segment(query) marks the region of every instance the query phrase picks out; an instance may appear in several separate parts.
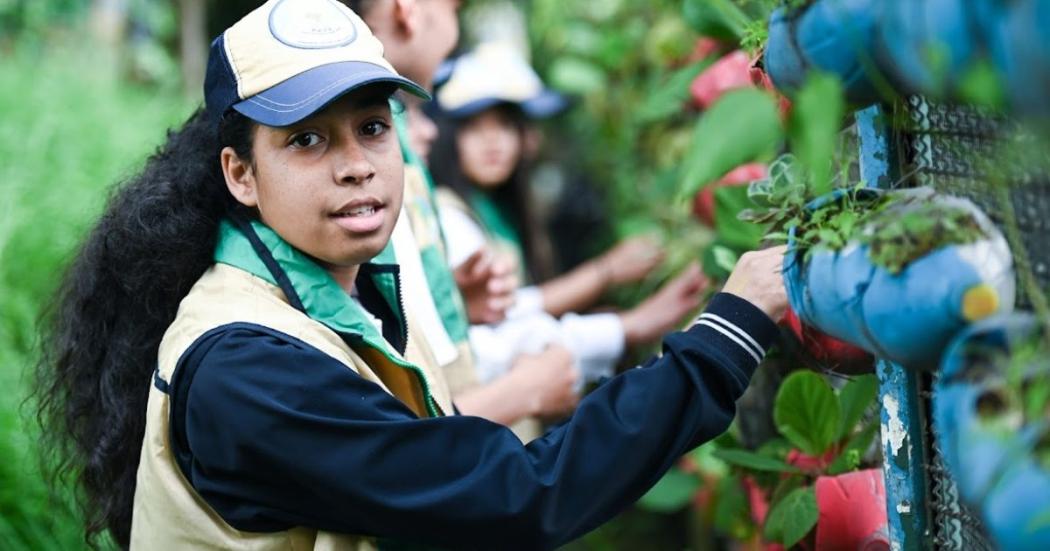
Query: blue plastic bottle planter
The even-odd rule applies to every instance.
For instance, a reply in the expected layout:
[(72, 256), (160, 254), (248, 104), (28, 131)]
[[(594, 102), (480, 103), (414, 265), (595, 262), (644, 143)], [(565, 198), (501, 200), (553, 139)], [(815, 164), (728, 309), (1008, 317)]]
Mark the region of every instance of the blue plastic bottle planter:
[(767, 72), (778, 89), (790, 92), (799, 88), (814, 69), (839, 75), (852, 102), (866, 104), (884, 99), (876, 85), (884, 75), (894, 91), (901, 94), (923, 94), (938, 97), (956, 97), (976, 63), (982, 60), (990, 61), (1016, 114), (1050, 117), (1050, 14), (1050, 3), (1046, 0), (817, 0), (796, 10), (778, 9), (771, 15), (764, 64)]
[(1004, 384), (1007, 354), (1018, 344), (1036, 335), (1041, 329), (1035, 318), (1027, 314), (1015, 314), (988, 319), (975, 324), (963, 332), (949, 347), (942, 363), (942, 372), (934, 392), (934, 425), (946, 465), (957, 483), (961, 497), (979, 510), (988, 529), (1001, 548), (1007, 550), (1050, 550), (1050, 474), (1035, 461), (1032, 452), (1040, 438), (1048, 429), (1046, 421), (1015, 427), (1001, 424), (994, 426), (980, 419), (977, 410), (978, 400), (985, 396), (994, 396), (997, 388)]
[[(931, 199), (969, 208), (991, 238), (967, 245), (951, 245), (940, 248), (909, 264), (901, 273), (894, 275), (870, 262), (868, 247), (854, 241), (838, 252), (818, 247), (806, 262), (793, 240), (789, 242), (784, 275), (789, 301), (802, 320), (828, 334), (856, 345), (876, 355), (906, 366), (921, 369), (935, 369), (945, 345), (969, 322), (966, 315), (976, 309), (966, 307), (976, 300), (993, 301), (996, 305), (977, 310), (982, 315), (1011, 310), (1014, 302), (1014, 281), (1011, 256), (1006, 241), (983, 213), (967, 200), (935, 195), (929, 190), (908, 190), (891, 193), (929, 195)], [(844, 196), (841, 190), (812, 203), (814, 209)], [(878, 193), (872, 189), (861, 193)]]
[(975, 31), (979, 28), (975, 23), (977, 4), (990, 0), (885, 0), (884, 17), (879, 26), (880, 41), (879, 62), (891, 75), (897, 88), (905, 93), (941, 95), (948, 91), (962, 79), (965, 72), (972, 67), (980, 50), (980, 35)]
[(1012, 107), (1016, 112), (1043, 117), (1050, 117), (1050, 28), (1050, 3), (1045, 0), (1015, 0), (1009, 1), (979, 0), (974, 2), (981, 12), (977, 16), (982, 22), (983, 40), (991, 54), (994, 67), (1002, 78)]
[(778, 89), (788, 91), (799, 89), (811, 71), (818, 70), (834, 74), (842, 78), (847, 96), (852, 102), (866, 105), (881, 100), (871, 77), (876, 70), (874, 51), (877, 23), (880, 18), (882, 0), (819, 0), (806, 7), (791, 11), (780, 7), (771, 16), (764, 62), (765, 69)]

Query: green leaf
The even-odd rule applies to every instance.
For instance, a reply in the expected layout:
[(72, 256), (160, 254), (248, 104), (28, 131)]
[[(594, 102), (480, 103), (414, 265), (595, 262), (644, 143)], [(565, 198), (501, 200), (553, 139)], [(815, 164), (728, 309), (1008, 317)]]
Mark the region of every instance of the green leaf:
[(800, 472), (798, 469), (778, 459), (765, 455), (741, 449), (734, 449), (730, 450), (718, 450), (713, 453), (714, 456), (729, 463), (749, 469), (760, 471), (777, 472), (796, 473)]
[(713, 279), (723, 281), (728, 278), (738, 260), (740, 253), (736, 251), (728, 244), (716, 239), (715, 242), (703, 249), (702, 253), (701, 264), (704, 274)]
[(795, 490), (805, 485), (805, 477), (801, 475), (795, 476), (787, 476), (782, 478), (776, 482), (769, 497), (768, 502), (771, 508), (779, 503), (789, 494)]
[(599, 67), (583, 59), (572, 57), (561, 57), (553, 62), (549, 71), (549, 78), (552, 86), (559, 90), (574, 94), (585, 95), (594, 91), (604, 89), (606, 85), (606, 75)]
[(959, 84), (959, 96), (968, 103), (973, 103), (991, 110), (1001, 110), (1006, 103), (1006, 97), (1004, 83), (992, 64), (987, 59), (981, 59), (974, 63), (970, 68), (966, 70)]
[(784, 458), (790, 453), (792, 446), (790, 442), (781, 437), (774, 437), (761, 444), (756, 451), (761, 454), (769, 457)]
[(819, 518), (819, 513), (815, 496), (815, 490), (811, 487), (797, 488), (770, 509), (765, 523), (764, 536), (768, 541), (777, 541), (789, 548), (801, 541), (815, 526)]
[(741, 482), (737, 477), (729, 476), (720, 480), (718, 484), (717, 500), (714, 507), (713, 524), (721, 532), (742, 539), (747, 537), (751, 521), (749, 517), (749, 506), (744, 488)]
[(695, 462), (699, 471), (704, 474), (721, 478), (727, 476), (730, 472), (729, 467), (726, 462), (717, 457), (716, 453), (719, 449), (718, 445), (712, 442), (709, 442), (696, 448), (687, 455)]
[(813, 196), (819, 197), (832, 189), (831, 175), (831, 166), (839, 133), (845, 113), (845, 101), (842, 86), (837, 77), (825, 74), (816, 73), (809, 77), (795, 98), (789, 120), (788, 129), (790, 146), (797, 159), (809, 173)]
[(755, 205), (749, 199), (747, 186), (727, 186), (714, 189), (715, 217), (715, 229), (722, 240), (737, 250), (752, 250), (758, 248), (766, 230), (764, 226), (739, 219), (739, 213)]
[(695, 128), (688, 154), (683, 163), (683, 178), (678, 199), (685, 201), (693, 197), (697, 191), (720, 178), (733, 169), (741, 165), (771, 156), (782, 140), (783, 130), (775, 101), (768, 93), (752, 88), (731, 91), (718, 100), (702, 117)]
[(702, 35), (737, 43), (743, 36), (746, 28), (750, 22), (750, 18), (732, 2), (728, 0), (685, 0), (683, 8), (683, 16), (690, 26)]
[(736, 252), (726, 246), (720, 245), (712, 245), (711, 250), (715, 261), (715, 265), (722, 270), (728, 273), (733, 270), (739, 258)]
[(705, 68), (711, 64), (707, 61), (693, 64), (674, 72), (667, 78), (662, 80), (647, 94), (645, 102), (640, 105), (636, 114), (639, 124), (646, 124), (665, 119), (681, 111), (689, 95), (689, 86), (693, 79)]
[(840, 408), (842, 415), (838, 433), (838, 440), (845, 438), (851, 434), (855, 426), (862, 416), (875, 402), (878, 390), (878, 381), (876, 376), (872, 374), (867, 374), (855, 377), (851, 380), (840, 390), (838, 395)]
[(601, 45), (602, 37), (600, 32), (591, 24), (581, 21), (573, 21), (565, 25), (564, 32), (566, 36), (564, 53), (577, 55), (584, 57), (589, 57), (596, 55)]
[(678, 511), (687, 505), (700, 486), (700, 482), (696, 477), (673, 468), (665, 474), (655, 486), (639, 499), (638, 505), (652, 511), (665, 513)]
[(779, 431), (791, 442), (806, 454), (813, 456), (821, 456), (837, 439), (841, 416), (839, 404), (833, 391), (821, 375), (810, 371), (794, 371), (783, 383), (778, 391), (774, 405), (774, 421)]
[(832, 475), (836, 475), (851, 471), (859, 467), (860, 461), (864, 454), (870, 447), (876, 436), (878, 435), (880, 427), (878, 423), (872, 423), (851, 437), (839, 455), (829, 466), (827, 470), (827, 474)]

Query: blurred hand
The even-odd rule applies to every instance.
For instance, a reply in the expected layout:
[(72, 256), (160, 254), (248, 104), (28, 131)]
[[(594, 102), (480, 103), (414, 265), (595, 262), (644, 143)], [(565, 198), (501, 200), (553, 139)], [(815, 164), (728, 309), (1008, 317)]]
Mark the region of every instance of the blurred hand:
[(568, 415), (576, 407), (580, 397), (576, 389), (580, 374), (574, 367), (572, 354), (563, 346), (551, 345), (540, 354), (518, 356), (508, 376), (515, 377), (515, 385), (529, 400), (529, 415), (544, 418), (559, 418)]
[(486, 248), (482, 248), (453, 270), (455, 281), (463, 296), (470, 322), (476, 324), (496, 323), (504, 319), (507, 311), (514, 304), (514, 294), (518, 287), (518, 283), (514, 263), (493, 254)]
[(699, 307), (702, 293), (708, 285), (708, 281), (702, 273), (699, 265), (695, 262), (677, 276), (668, 282), (655, 293), (637, 306), (621, 315), (625, 333), (625, 339), (628, 345), (645, 343), (657, 340), (666, 333), (677, 327), (683, 318), (694, 311)]
[(741, 256), (725, 284), (722, 290), (749, 301), (764, 312), (774, 321), (778, 321), (784, 316), (788, 303), (782, 275), (783, 257), (787, 246), (777, 246), (765, 250), (748, 252)]
[(651, 238), (642, 236), (624, 239), (597, 259), (598, 265), (604, 272), (608, 285), (617, 285), (639, 281), (648, 275), (663, 259), (664, 253), (658, 243)]

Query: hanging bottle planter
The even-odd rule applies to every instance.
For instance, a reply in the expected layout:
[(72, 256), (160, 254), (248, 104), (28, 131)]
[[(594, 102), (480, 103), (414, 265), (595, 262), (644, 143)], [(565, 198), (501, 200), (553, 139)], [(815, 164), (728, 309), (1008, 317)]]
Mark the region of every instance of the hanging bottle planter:
[(880, 44), (880, 63), (890, 75), (899, 90), (908, 93), (940, 95), (958, 85), (967, 71), (972, 67), (980, 51), (980, 39), (973, 24), (974, 8), (977, 2), (954, 0), (886, 0), (883, 19), (879, 26)]
[(968, 323), (1013, 308), (1014, 280), (1010, 251), (1003, 236), (980, 210), (967, 200), (937, 194), (928, 189), (903, 190), (883, 193), (865, 188), (849, 193), (839, 190), (809, 204), (809, 222), (790, 231), (784, 277), (790, 303), (802, 321), (834, 337), (850, 342), (880, 357), (914, 368), (934, 368), (949, 340)]
[(764, 62), (765, 69), (778, 89), (787, 92), (798, 90), (813, 71), (822, 71), (837, 75), (843, 82), (847, 98), (856, 103), (866, 105), (882, 99), (877, 86), (878, 72), (874, 56), (877, 25), (880, 19), (882, 0), (819, 0), (799, 8), (778, 8), (770, 18)]
[(1013, 550), (1050, 550), (1050, 410), (1050, 346), (1043, 325), (1028, 313), (996, 317), (974, 325), (959, 336), (946, 352), (934, 395), (934, 425), (945, 463), (958, 485), (960, 496), (980, 512), (987, 528), (1001, 548)]
[(1050, 3), (1040, 0), (1015, 0), (1008, 2), (997, 2), (993, 0), (974, 1), (975, 18), (982, 22), (981, 28), (987, 48), (991, 55), (993, 65), (1002, 82), (1012, 108), (1018, 113), (1043, 117), (1050, 116), (1050, 102), (1047, 98), (1050, 93), (1050, 37), (1046, 34), (1050, 26)]
[(803, 323), (793, 309), (789, 307), (781, 323), (789, 328), (799, 342), (805, 354), (824, 365), (827, 369), (846, 374), (868, 373), (874, 370), (874, 359), (870, 353), (856, 346), (823, 333), (816, 329)]
[(1050, 4), (1040, 0), (887, 0), (883, 20), (879, 25), (880, 44), (879, 61), (902, 92), (944, 97), (958, 96), (967, 79), (985, 61), (998, 78), (1000, 89), (1016, 114), (1050, 116), (1050, 103), (1046, 99), (1050, 91), (1050, 42), (1045, 31), (1050, 27)]

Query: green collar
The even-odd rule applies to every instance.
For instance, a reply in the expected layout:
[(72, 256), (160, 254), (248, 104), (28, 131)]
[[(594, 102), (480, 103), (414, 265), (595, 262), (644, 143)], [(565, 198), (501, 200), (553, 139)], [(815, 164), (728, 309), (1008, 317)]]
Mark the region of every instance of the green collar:
[[(432, 416), (438, 413), (421, 370), (400, 357), (407, 338), (407, 329), (401, 300), (397, 265), (388, 261), (392, 260), (392, 251), (384, 251), (371, 262), (361, 266), (357, 281), (362, 294), (362, 301), (366, 300), (365, 287), (375, 290), (379, 298), (372, 300), (380, 309), (387, 309), (394, 320), (384, 320), (384, 330), (391, 321), (396, 324), (384, 337), (370, 320), (361, 305), (351, 298), (326, 271), (307, 256), (289, 244), (267, 226), (257, 221), (244, 224), (243, 230), (230, 220), (222, 220), (213, 260), (243, 270), (281, 288), (293, 306), (356, 344), (362, 344), (378, 351), (391, 362), (415, 372), (420, 381)], [(394, 345), (402, 349), (395, 352)]]
[(470, 193), (470, 205), (474, 210), (487, 230), (493, 234), (496, 238), (515, 247), (524, 260), (524, 255), (521, 236), (515, 226), (507, 212), (496, 203), (489, 194), (479, 190), (475, 190)]

